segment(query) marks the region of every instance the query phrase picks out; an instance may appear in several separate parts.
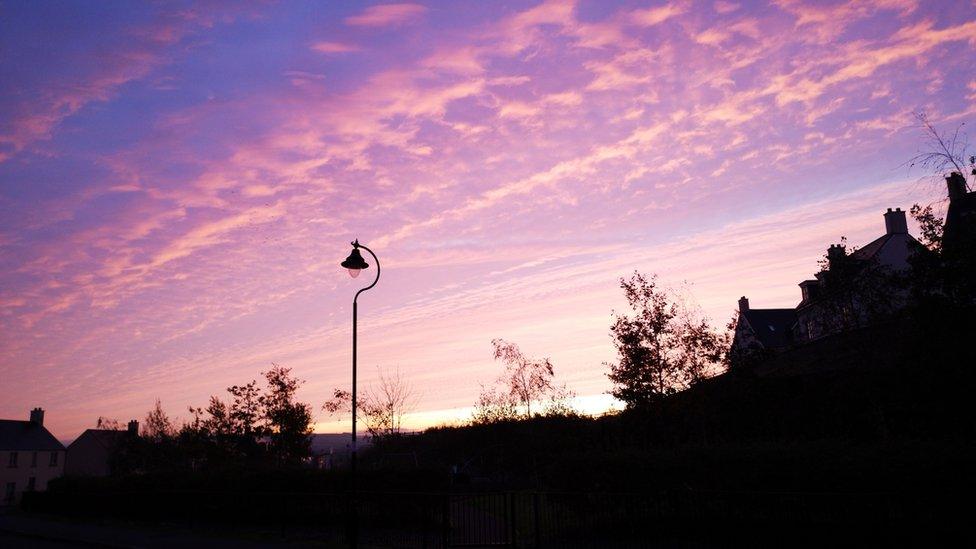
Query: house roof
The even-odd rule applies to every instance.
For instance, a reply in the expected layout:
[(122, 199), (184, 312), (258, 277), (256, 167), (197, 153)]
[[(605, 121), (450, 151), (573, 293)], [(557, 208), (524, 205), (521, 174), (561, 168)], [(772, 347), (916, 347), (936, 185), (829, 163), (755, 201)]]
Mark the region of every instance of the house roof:
[(99, 429), (87, 429), (69, 445), (69, 449), (76, 443), (84, 438), (92, 438), (101, 446), (107, 450), (112, 450), (118, 443), (128, 432), (123, 430)]
[(752, 329), (756, 337), (764, 347), (769, 348), (783, 347), (789, 344), (789, 337), (790, 331), (797, 319), (795, 309), (749, 309), (741, 312), (741, 316), (745, 318)]
[(0, 450), (10, 450), (45, 451), (64, 450), (64, 446), (42, 425), (30, 421), (10, 420), (0, 420)]
[(926, 248), (908, 233), (889, 233), (881, 236), (873, 241), (851, 253), (851, 257), (862, 260), (867, 260), (875, 258), (888, 244), (897, 245), (901, 241), (903, 246), (924, 250)]

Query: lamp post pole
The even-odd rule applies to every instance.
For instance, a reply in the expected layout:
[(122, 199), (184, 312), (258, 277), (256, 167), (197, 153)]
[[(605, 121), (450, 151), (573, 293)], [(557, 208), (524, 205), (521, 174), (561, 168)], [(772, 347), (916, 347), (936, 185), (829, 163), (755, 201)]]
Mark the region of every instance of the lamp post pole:
[[(341, 265), (348, 269), (349, 274), (354, 278), (358, 276), (361, 271), (369, 267), (359, 252), (360, 248), (366, 250), (372, 257), (376, 266), (376, 276), (371, 284), (357, 291), (354, 297), (353, 304), (352, 362), (352, 393), (351, 397), (352, 411), (352, 431), (351, 466), (352, 488), (354, 498), (356, 491), (357, 451), (358, 447), (357, 430), (357, 350), (358, 297), (362, 293), (374, 287), (379, 280), (380, 272), (380, 264), (376, 255), (371, 249), (359, 243), (358, 239), (351, 243), (354, 249)], [(353, 527), (351, 545), (355, 548), (358, 544), (358, 522), (355, 511), (355, 501), (353, 501)]]
[(380, 275), (380, 264), (374, 252), (366, 246), (361, 244), (357, 240), (352, 243), (355, 249), (360, 248), (365, 250), (373, 257), (376, 267), (376, 276), (370, 285), (359, 290), (355, 295), (353, 303), (353, 337), (352, 360), (352, 453), (351, 466), (354, 474), (356, 470), (357, 449), (358, 445), (357, 438), (356, 416), (357, 408), (357, 332), (358, 310), (358, 298), (360, 294), (374, 287), (378, 282)]

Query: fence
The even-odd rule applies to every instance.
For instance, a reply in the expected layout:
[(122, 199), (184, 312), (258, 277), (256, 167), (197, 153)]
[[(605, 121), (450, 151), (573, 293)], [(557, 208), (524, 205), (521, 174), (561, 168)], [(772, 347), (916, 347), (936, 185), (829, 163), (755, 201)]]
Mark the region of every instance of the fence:
[(55, 492), (29, 494), (24, 503), (26, 510), (68, 515), (110, 517), (232, 532), (244, 530), (291, 539), (345, 545), (355, 535), (363, 547), (434, 548), (464, 547), (565, 548), (692, 546), (755, 544), (819, 545), (823, 543), (859, 539), (878, 544), (885, 535), (904, 543), (906, 534), (925, 530), (931, 536), (931, 526), (950, 524), (959, 513), (946, 496), (928, 497), (924, 495), (724, 492), (688, 491), (674, 493), (636, 494), (530, 492), (439, 493), (225, 493), (176, 491), (95, 493)]

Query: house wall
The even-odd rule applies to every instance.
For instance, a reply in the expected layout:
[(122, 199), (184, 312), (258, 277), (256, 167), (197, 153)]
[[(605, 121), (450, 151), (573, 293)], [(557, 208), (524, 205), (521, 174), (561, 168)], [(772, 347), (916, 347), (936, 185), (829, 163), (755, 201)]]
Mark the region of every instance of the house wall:
[(86, 431), (83, 435), (68, 446), (65, 467), (65, 474), (72, 476), (106, 476), (110, 474), (109, 462), (109, 451), (97, 441), (95, 436)]
[[(19, 504), (22, 494), (28, 487), (31, 478), (34, 477), (34, 490), (39, 491), (45, 490), (50, 480), (63, 475), (65, 462), (65, 451), (61, 450), (51, 451), (45, 450), (36, 452), (36, 463), (34, 459), (35, 452), (30, 450), (17, 450), (17, 467), (11, 467), (10, 455), (16, 452), (4, 450), (0, 452), (0, 506)], [(12, 501), (6, 501), (8, 483), (14, 483), (14, 496)], [(56, 465), (51, 465), (51, 454), (56, 454)]]
[(758, 347), (762, 347), (762, 345), (756, 336), (754, 331), (745, 318), (744, 315), (740, 315), (737, 322), (733, 339), (733, 347), (738, 350), (745, 351)]

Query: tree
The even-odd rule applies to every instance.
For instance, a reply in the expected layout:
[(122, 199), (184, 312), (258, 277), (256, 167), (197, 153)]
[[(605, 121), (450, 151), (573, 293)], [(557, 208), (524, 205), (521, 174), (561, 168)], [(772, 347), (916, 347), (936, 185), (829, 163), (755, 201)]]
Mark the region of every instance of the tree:
[(310, 455), (310, 436), (312, 432), (312, 413), (310, 405), (296, 401), (295, 394), (303, 381), (291, 376), (291, 370), (274, 363), (272, 368), (263, 374), (267, 382), (267, 392), (258, 399), (263, 409), (263, 417), (268, 435), (270, 439), (269, 447), (278, 460), (278, 464), (296, 464)]
[(682, 315), (680, 326), (679, 349), (679, 361), (684, 367), (684, 380), (687, 385), (693, 385), (714, 376), (718, 367), (724, 363), (731, 339), (727, 333), (718, 333), (711, 328), (706, 318), (685, 311)]
[(959, 124), (951, 134), (947, 132), (940, 132), (932, 123), (925, 112), (914, 112), (914, 116), (923, 135), (923, 148), (906, 163), (909, 169), (917, 165), (928, 171), (929, 175), (941, 178), (947, 176), (953, 172), (963, 175), (967, 174), (976, 178), (976, 155), (970, 153), (967, 136), (962, 130), (966, 123)]
[(403, 416), (415, 408), (417, 396), (408, 382), (402, 377), (398, 368), (391, 373), (379, 372), (378, 386), (367, 390), (363, 402), (363, 408), (366, 417), (368, 430), (371, 436), (378, 437), (398, 436), (401, 432)]
[[(976, 234), (970, 229), (956, 226), (952, 235), (944, 235), (945, 220), (934, 212), (932, 203), (924, 207), (915, 203), (910, 210), (912, 216), (920, 225), (922, 242), (932, 253), (928, 254), (917, 254), (912, 259), (912, 288), (917, 302), (933, 305), (938, 301), (943, 306), (951, 304), (976, 302), (976, 284), (973, 276), (976, 271)], [(976, 186), (976, 155), (970, 150), (967, 136), (963, 131), (964, 123), (958, 125), (952, 133), (939, 131), (924, 112), (916, 112), (915, 117), (923, 136), (922, 150), (906, 163), (910, 168), (918, 165), (928, 172), (924, 177), (936, 178), (941, 185), (942, 179), (962, 180), (964, 187)], [(967, 175), (972, 182), (967, 181)]]
[(475, 406), (474, 419), (475, 423), (487, 423), (507, 419), (530, 418), (533, 414), (532, 409), (533, 403), (546, 403), (545, 414), (550, 415), (562, 415), (573, 412), (567, 401), (575, 395), (563, 385), (555, 385), (554, 380), (554, 368), (549, 358), (539, 359), (532, 359), (524, 355), (516, 344), (500, 339), (493, 339), (492, 343), (494, 350), (494, 358), (505, 363), (505, 372), (497, 379), (494, 387), (482, 387), (482, 392)]
[(686, 301), (661, 288), (658, 284), (656, 275), (646, 276), (636, 271), (630, 279), (621, 279), (620, 283), (632, 311), (632, 315), (614, 314), (611, 332), (618, 355), (618, 361), (609, 365), (610, 371), (608, 376), (614, 384), (611, 394), (626, 403), (629, 408), (644, 407), (658, 403), (665, 397), (710, 376), (721, 363), (728, 344), (728, 337), (714, 333), (705, 318), (691, 308)]
[(229, 437), (239, 433), (235, 428), (234, 421), (231, 410), (225, 403), (215, 396), (211, 396), (208, 406), (204, 411), (209, 417), (202, 421), (201, 427), (210, 437)]
[(250, 383), (240, 386), (235, 385), (226, 390), (235, 398), (230, 406), (228, 417), (230, 425), (235, 433), (244, 437), (260, 436), (264, 433), (259, 423), (262, 415), (262, 409), (261, 394), (256, 382), (253, 379)]
[(118, 431), (123, 429), (121, 423), (117, 419), (113, 418), (108, 418), (101, 416), (99, 416), (96, 422), (96, 429), (109, 430), (114, 430)]
[[(401, 433), (403, 417), (414, 409), (417, 403), (417, 394), (407, 380), (402, 377), (399, 369), (385, 373), (378, 368), (379, 379), (376, 387), (367, 389), (357, 400), (357, 412), (361, 413), (364, 419), (367, 431), (371, 437), (381, 438), (395, 437)], [(333, 397), (322, 406), (327, 414), (338, 418), (345, 414), (351, 413), (351, 392), (337, 388), (333, 390)]]
[(171, 421), (161, 406), (161, 400), (157, 398), (153, 409), (148, 412), (144, 422), (142, 436), (151, 441), (156, 443), (163, 442), (173, 438), (175, 434), (175, 430)]

